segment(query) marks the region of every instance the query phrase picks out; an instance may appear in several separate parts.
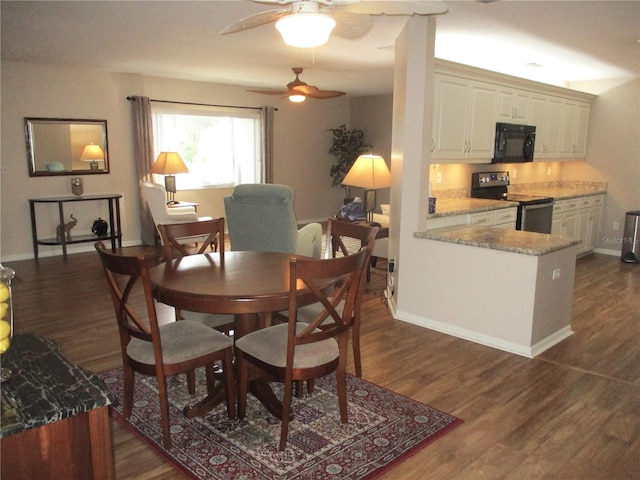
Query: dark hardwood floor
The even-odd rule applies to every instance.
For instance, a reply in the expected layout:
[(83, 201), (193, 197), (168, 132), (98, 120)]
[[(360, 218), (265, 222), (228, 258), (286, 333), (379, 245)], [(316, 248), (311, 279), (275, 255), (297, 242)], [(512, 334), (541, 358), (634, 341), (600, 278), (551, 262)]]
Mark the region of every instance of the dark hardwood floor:
[[(372, 272), (363, 306), (362, 348), (365, 379), (464, 419), (464, 424), (384, 474), (383, 479), (603, 479), (640, 479), (640, 265), (624, 264), (615, 257), (594, 254), (577, 260), (572, 325), (575, 334), (535, 359), (527, 359), (392, 319), (381, 294), (385, 281), (383, 261)], [(92, 371), (100, 371), (121, 365), (116, 321), (97, 255), (92, 253), (70, 255), (67, 261), (59, 257), (9, 263), (18, 272), (14, 285), (16, 334), (32, 331), (56, 341), (67, 358)], [(117, 479), (183, 477), (120, 424), (112, 420)], [(145, 252), (156, 263), (159, 252), (152, 248), (136, 247), (123, 249), (126, 253)], [(161, 313), (171, 319), (172, 310), (165, 306)]]

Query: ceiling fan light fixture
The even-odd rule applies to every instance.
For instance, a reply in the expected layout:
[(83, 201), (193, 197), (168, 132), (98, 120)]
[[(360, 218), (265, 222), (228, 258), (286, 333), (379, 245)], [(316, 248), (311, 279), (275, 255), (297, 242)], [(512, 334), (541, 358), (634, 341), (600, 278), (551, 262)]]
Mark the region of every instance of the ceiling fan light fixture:
[(293, 94), (288, 97), (291, 102), (298, 103), (304, 102), (306, 100), (306, 96), (301, 94)]
[(275, 26), (282, 36), (285, 43), (288, 45), (299, 48), (314, 48), (326, 44), (333, 29), (336, 25), (336, 22), (332, 16), (319, 13), (294, 13), (283, 17), (278, 20)]

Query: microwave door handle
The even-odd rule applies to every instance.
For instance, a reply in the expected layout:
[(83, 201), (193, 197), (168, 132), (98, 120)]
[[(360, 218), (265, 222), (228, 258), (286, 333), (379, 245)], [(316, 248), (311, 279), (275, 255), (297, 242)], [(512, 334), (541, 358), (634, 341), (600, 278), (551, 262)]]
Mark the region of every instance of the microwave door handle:
[(529, 134), (525, 140), (524, 144), (523, 145), (523, 158), (526, 160), (532, 160), (534, 151), (535, 134)]

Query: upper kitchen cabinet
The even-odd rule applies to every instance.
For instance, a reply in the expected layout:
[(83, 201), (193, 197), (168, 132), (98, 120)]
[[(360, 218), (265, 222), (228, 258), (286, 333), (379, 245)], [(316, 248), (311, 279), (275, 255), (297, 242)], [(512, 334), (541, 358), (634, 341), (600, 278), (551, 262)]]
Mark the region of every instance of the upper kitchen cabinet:
[(565, 101), (563, 105), (563, 127), (562, 132), (563, 134), (560, 153), (561, 157), (571, 159), (586, 157), (586, 147), (589, 115), (590, 111), (590, 105), (581, 102), (571, 101)]
[(540, 94), (533, 94), (531, 98), (530, 124), (536, 126), (536, 148), (534, 154), (534, 159), (539, 160), (553, 159), (555, 160), (584, 158), (586, 154), (587, 132), (590, 107), (589, 103)]
[(530, 124), (536, 126), (536, 141), (534, 155), (534, 159), (558, 158), (560, 155), (560, 147), (562, 135), (563, 121), (563, 103), (561, 99), (550, 97), (546, 95), (537, 94), (533, 94), (531, 98), (531, 107)]
[(497, 89), (493, 85), (453, 76), (435, 74), (435, 92), (433, 132), (432, 158), (442, 162), (450, 161), (474, 163), (489, 163), (493, 153), (493, 148), (497, 102)]
[(498, 101), (497, 122), (520, 124), (528, 124), (529, 113), (531, 101), (531, 93), (501, 86), (498, 91)]
[(496, 122), (536, 125), (536, 148), (533, 161), (585, 159), (590, 108), (594, 95), (518, 78), (437, 59), (435, 68), (433, 133), (431, 153), (433, 163), (490, 163), (493, 156)]

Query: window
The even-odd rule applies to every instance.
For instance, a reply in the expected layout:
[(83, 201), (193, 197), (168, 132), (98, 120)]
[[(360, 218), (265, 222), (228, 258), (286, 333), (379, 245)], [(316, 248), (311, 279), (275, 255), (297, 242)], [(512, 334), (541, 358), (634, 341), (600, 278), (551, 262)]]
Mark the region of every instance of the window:
[(177, 190), (184, 190), (220, 186), (231, 186), (241, 183), (260, 183), (262, 174), (261, 159), (261, 117), (259, 111), (241, 109), (189, 106), (164, 106), (152, 109), (154, 136), (154, 146), (156, 154), (165, 151), (174, 151), (179, 153), (189, 169), (189, 173), (176, 175)]

